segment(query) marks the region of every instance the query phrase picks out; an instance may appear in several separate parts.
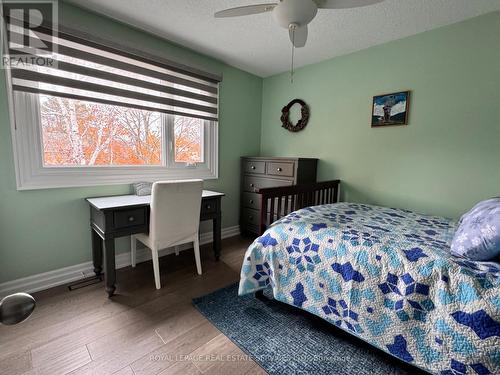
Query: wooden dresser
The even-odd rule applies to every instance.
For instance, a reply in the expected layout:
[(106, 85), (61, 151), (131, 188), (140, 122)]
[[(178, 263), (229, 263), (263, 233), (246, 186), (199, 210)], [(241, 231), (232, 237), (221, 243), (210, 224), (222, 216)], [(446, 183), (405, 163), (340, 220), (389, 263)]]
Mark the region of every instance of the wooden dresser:
[(316, 182), (317, 164), (318, 159), (308, 158), (257, 157), (242, 157), (241, 162), (241, 193), (240, 216), (240, 226), (242, 233), (259, 234), (260, 211), (261, 203), (259, 194), (255, 193), (256, 189), (281, 186), (289, 186), (297, 184)]

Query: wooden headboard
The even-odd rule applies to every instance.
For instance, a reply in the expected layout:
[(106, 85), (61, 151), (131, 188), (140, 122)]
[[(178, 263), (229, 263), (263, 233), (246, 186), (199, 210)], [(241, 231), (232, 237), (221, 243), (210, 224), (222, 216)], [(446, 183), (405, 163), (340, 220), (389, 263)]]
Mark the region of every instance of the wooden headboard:
[(264, 232), (271, 223), (292, 212), (302, 208), (317, 205), (336, 203), (339, 199), (339, 190), (340, 180), (327, 181), (289, 186), (266, 188), (258, 189), (256, 192), (262, 196), (261, 202), (260, 235)]

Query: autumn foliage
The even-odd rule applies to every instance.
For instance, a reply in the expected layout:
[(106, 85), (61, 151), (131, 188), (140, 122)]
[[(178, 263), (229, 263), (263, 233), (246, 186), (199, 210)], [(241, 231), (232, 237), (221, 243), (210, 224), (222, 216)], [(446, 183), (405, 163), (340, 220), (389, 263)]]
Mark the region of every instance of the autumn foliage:
[(161, 165), (164, 154), (162, 136), (166, 128), (163, 124), (173, 120), (174, 152), (175, 162), (203, 162), (203, 121), (199, 119), (165, 115), (161, 113), (63, 98), (52, 96), (40, 96), (44, 164), (48, 166), (113, 166)]

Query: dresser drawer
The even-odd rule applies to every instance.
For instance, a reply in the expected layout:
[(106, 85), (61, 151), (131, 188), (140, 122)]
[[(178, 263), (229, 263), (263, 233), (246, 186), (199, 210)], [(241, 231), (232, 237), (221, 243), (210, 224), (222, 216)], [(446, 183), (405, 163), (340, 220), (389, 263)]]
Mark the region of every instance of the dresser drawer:
[(294, 163), (284, 162), (269, 162), (267, 163), (266, 164), (266, 173), (269, 175), (283, 176), (292, 177), (294, 176)]
[(261, 177), (256, 177), (246, 175), (248, 176), (244, 176), (243, 181), (244, 186), (243, 187), (243, 191), (252, 192), (256, 192), (257, 189), (264, 188), (283, 186), (291, 186), (293, 183), (293, 181), (285, 180), (273, 179)]
[(260, 212), (257, 210), (249, 208), (243, 208), (242, 210), (242, 214), (241, 218), (243, 223), (258, 226), (260, 222)]
[(255, 225), (246, 223), (242, 223), (241, 226), (242, 233), (249, 235), (255, 236), (259, 236), (259, 231), (260, 233), (259, 226), (260, 225)]
[(261, 195), (256, 193), (245, 192), (243, 193), (242, 194), (242, 203), (243, 207), (246, 207), (256, 209), (260, 209)]
[(139, 208), (120, 210), (115, 211), (113, 219), (114, 221), (114, 228), (117, 229), (128, 227), (137, 226), (146, 224), (146, 218), (147, 210), (144, 206)]
[[(242, 208), (241, 220), (243, 225), (247, 227), (252, 226), (256, 226), (258, 229), (260, 225), (261, 211), (259, 210), (248, 208)], [(272, 221), (271, 219), (270, 210), (266, 214), (266, 222), (273, 222), (278, 220), (277, 214), (277, 209), (275, 208), (273, 217)], [(281, 214), (281, 218), (285, 215)]]
[(247, 160), (243, 161), (243, 171), (246, 173), (251, 173), (264, 174), (265, 172), (265, 162), (263, 161), (250, 161)]

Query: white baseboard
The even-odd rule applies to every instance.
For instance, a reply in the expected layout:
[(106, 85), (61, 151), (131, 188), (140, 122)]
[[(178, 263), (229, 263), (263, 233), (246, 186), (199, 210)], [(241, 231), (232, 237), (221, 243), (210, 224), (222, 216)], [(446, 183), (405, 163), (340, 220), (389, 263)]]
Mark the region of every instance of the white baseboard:
[[(94, 275), (93, 270), (93, 265), (91, 261), (50, 271), (31, 276), (10, 281), (0, 284), (0, 298), (9, 294), (19, 292), (31, 293), (51, 288), (60, 285), (79, 280)], [(118, 253), (115, 260), (117, 269), (131, 265), (130, 252)], [(239, 225), (222, 229), (222, 239), (240, 235), (240, 230)], [(137, 262), (143, 262), (151, 259), (151, 254), (149, 250), (145, 248), (137, 248)], [(212, 231), (201, 233), (200, 238), (200, 244), (212, 243), (213, 239)], [(173, 247), (160, 251), (160, 256), (170, 254), (174, 252)], [(193, 247), (187, 244), (180, 247), (180, 251)]]

